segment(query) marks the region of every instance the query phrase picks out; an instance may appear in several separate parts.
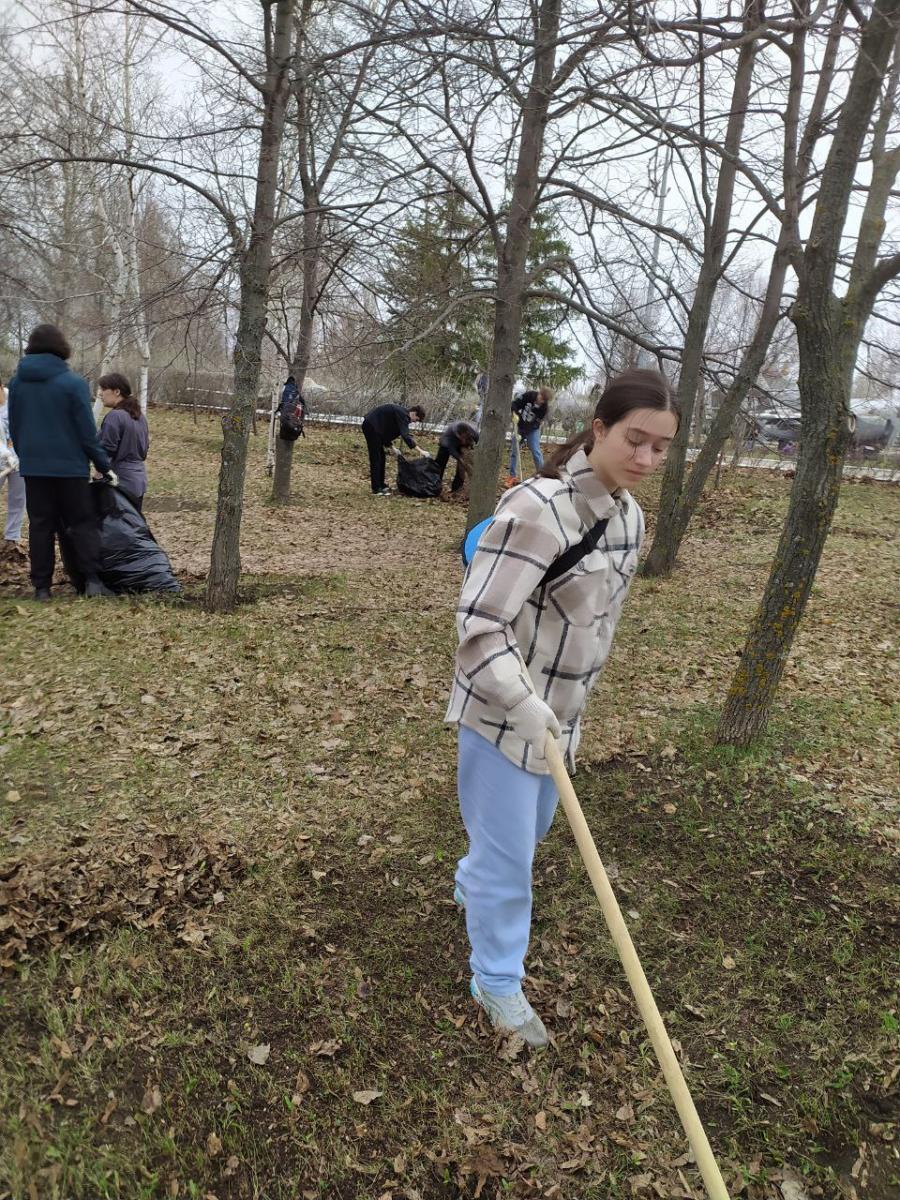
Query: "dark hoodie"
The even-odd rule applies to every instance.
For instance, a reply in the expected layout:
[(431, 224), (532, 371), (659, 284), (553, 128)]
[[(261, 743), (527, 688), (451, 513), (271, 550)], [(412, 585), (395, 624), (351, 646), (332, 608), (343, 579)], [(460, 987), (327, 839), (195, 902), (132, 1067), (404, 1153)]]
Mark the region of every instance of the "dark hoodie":
[(89, 386), (85, 380), (71, 370), (63, 359), (51, 353), (25, 354), (20, 361), (8, 389), (10, 435), (20, 462), (20, 475), (25, 476), (76, 478), (88, 477), (90, 462), (103, 474), (110, 470), (110, 459), (100, 444), (92, 412)]

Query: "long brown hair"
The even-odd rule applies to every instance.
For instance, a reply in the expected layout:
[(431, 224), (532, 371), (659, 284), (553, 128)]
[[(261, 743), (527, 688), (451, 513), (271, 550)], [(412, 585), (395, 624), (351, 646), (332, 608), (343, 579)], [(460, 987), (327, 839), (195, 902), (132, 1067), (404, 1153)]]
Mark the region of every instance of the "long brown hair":
[(102, 376), (98, 381), (98, 388), (107, 389), (120, 392), (121, 400), (116, 404), (116, 408), (121, 408), (129, 414), (135, 421), (140, 420), (142, 415), (139, 403), (136, 398), (132, 396), (130, 383), (123, 374), (115, 372)]
[(680, 407), (669, 383), (661, 372), (650, 369), (635, 368), (627, 371), (609, 381), (596, 406), (590, 426), (572, 437), (555, 451), (536, 473), (541, 477), (560, 479), (560, 467), (566, 464), (580, 448), (589, 454), (594, 444), (593, 420), (600, 420), (608, 430), (635, 410), (644, 408), (672, 412), (680, 425), (681, 416)]

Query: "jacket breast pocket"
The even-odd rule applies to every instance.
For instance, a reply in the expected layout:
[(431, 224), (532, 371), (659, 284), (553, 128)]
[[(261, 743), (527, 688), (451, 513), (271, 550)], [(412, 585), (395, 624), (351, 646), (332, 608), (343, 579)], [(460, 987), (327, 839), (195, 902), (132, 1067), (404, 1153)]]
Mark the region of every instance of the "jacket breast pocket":
[(547, 604), (566, 622), (578, 626), (591, 626), (605, 614), (609, 589), (609, 563), (598, 556), (599, 561), (596, 565), (590, 563), (591, 570), (583, 563), (560, 580), (548, 585)]

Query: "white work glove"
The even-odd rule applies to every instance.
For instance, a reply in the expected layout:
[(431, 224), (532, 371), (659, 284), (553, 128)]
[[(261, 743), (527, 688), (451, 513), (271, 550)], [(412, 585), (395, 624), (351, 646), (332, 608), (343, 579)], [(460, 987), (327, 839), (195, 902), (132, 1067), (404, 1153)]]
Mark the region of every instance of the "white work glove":
[(420, 457), (430, 458), (432, 457), (431, 453), (425, 449), (421, 447), (417, 447)]
[(401, 457), (401, 453), (399, 449), (392, 445), (389, 448), (391, 452), (395, 457), (399, 459)]
[(115, 487), (120, 483), (117, 475), (111, 468), (102, 477), (104, 481)]
[(507, 718), (515, 732), (522, 740), (532, 744), (542, 752), (548, 731), (555, 739), (561, 736), (561, 727), (552, 709), (533, 692), (508, 711)]

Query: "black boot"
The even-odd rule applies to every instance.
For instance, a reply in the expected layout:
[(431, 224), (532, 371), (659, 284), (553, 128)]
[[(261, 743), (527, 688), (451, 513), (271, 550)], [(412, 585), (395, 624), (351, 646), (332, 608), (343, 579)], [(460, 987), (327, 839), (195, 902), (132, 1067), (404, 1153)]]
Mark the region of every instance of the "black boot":
[(34, 590), (33, 598), (35, 601), (48, 602), (51, 600), (51, 592), (49, 588), (45, 587), (39, 587)]

